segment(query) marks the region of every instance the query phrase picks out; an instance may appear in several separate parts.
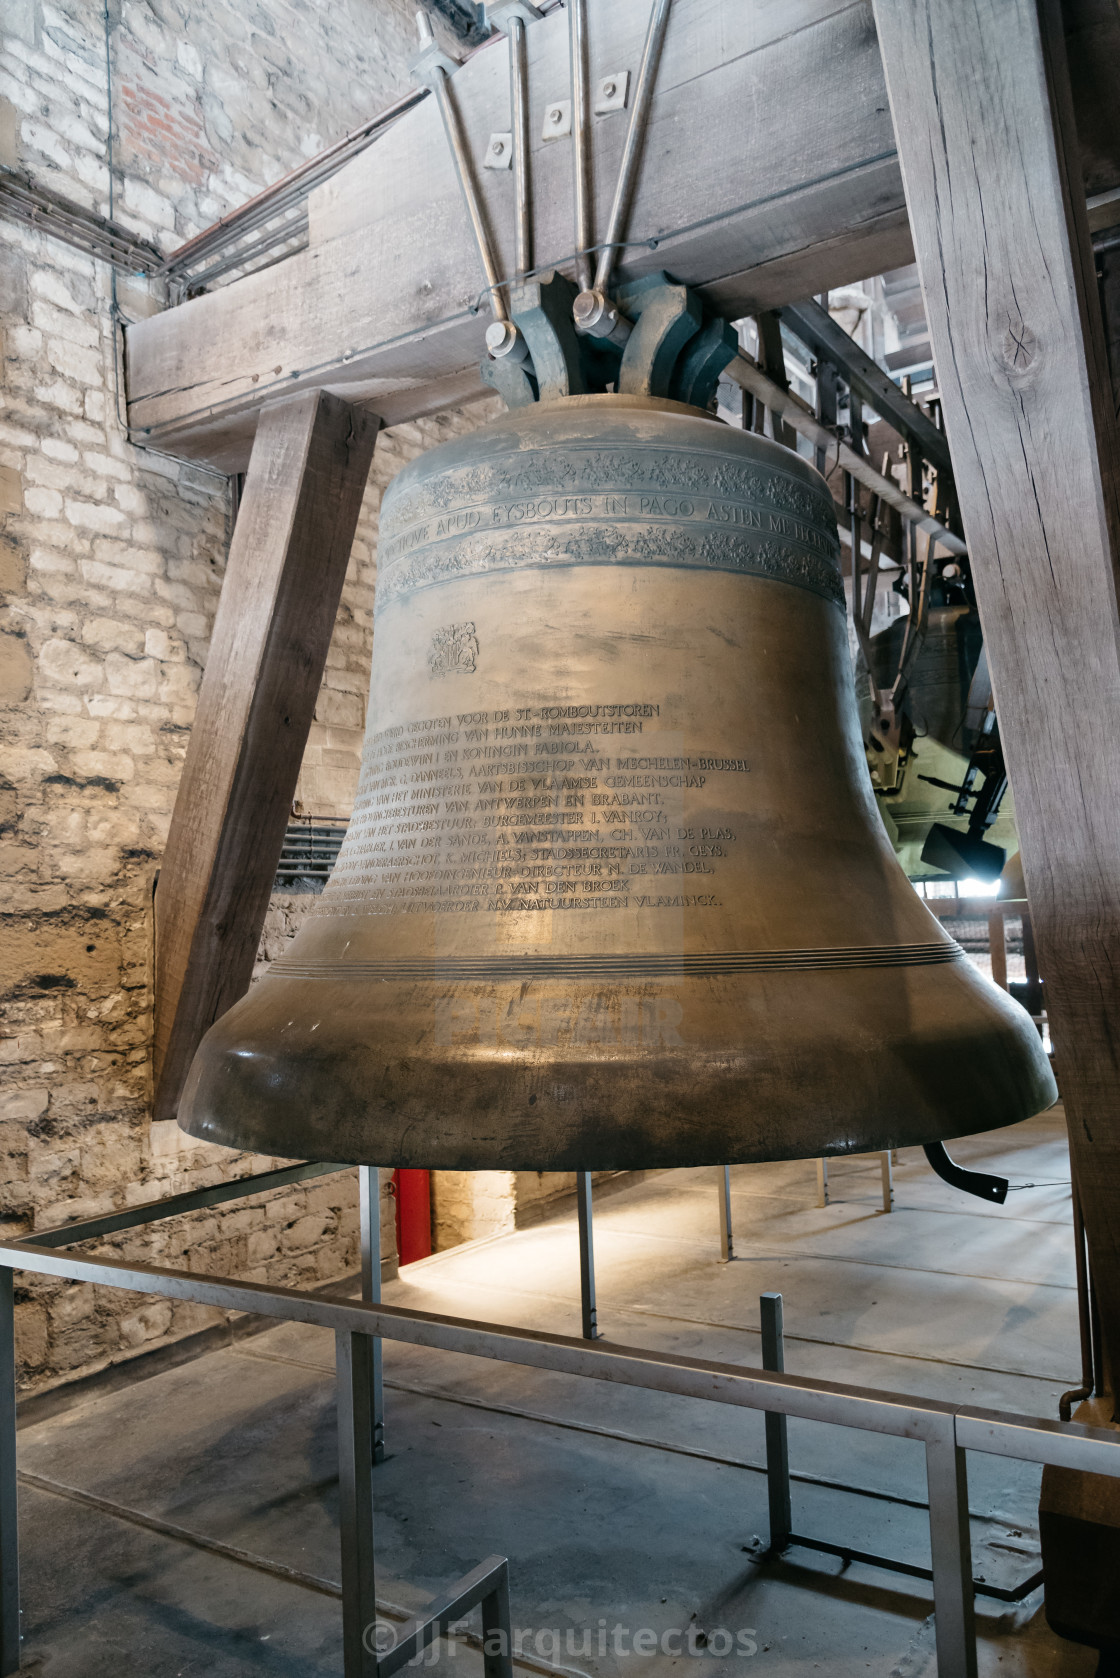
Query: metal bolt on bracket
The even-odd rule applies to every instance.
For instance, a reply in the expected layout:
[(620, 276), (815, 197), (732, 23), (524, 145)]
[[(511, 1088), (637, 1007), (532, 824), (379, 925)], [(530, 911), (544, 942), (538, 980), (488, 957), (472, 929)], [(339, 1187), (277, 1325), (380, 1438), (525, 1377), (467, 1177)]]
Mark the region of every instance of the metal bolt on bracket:
[(486, 345), (489, 355), (496, 360), (508, 358), (516, 363), (524, 362), (528, 357), (529, 352), (528, 345), (516, 326), (508, 320), (495, 320), (488, 326), (485, 337)]
[(632, 324), (621, 312), (616, 304), (598, 290), (588, 289), (579, 293), (573, 303), (573, 317), (576, 330), (581, 336), (599, 338), (621, 347), (628, 341), (632, 331)]

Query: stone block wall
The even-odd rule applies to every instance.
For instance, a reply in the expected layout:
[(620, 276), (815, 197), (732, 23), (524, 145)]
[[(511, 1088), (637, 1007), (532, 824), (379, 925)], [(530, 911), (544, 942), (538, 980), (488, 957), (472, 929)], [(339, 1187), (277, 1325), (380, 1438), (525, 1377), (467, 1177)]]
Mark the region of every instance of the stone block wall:
[[(194, 711), (228, 547), (232, 510), (227, 479), (128, 443), (122, 424), (119, 318), (163, 302), (146, 282), (117, 282), (104, 264), (21, 223), (4, 222), (0, 252), (4, 410), (0, 422), (0, 908), (2, 1039), (0, 1043), (0, 1231), (11, 1236), (266, 1168), (273, 1162), (191, 1142), (172, 1124), (150, 1123), (151, 971), (154, 885)], [(404, 0), (342, 0), (334, 6), (292, 6), (276, 0), (111, 0), (107, 37), (100, 7), (78, 0), (9, 0), (0, 15), (0, 159), (169, 250), (400, 95), (413, 42), (412, 7)], [(348, 1172), (260, 1200), (130, 1233), (115, 1248), (131, 1257), (307, 1287), (356, 1269), (356, 1185)], [(379, 443), (300, 792), (311, 813), (345, 813), (347, 780), (356, 778), (371, 644), (376, 516), (381, 488), (397, 464), (478, 414), (403, 427)], [(24, 1388), (42, 1390), (215, 1322), (214, 1312), (106, 1290), (20, 1278), (18, 1313)]]
[[(433, 1248), (438, 1252), (467, 1241), (489, 1238), (531, 1225), (550, 1215), (566, 1203), (574, 1202), (576, 1179), (575, 1172), (509, 1171), (441, 1171), (432, 1173)], [(613, 1171), (592, 1173), (595, 1184), (619, 1175)]]

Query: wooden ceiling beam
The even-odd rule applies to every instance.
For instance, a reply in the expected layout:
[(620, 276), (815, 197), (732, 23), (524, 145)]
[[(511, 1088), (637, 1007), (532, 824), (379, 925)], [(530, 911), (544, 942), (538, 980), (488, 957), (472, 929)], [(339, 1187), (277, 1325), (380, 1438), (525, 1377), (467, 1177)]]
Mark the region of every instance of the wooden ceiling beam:
[[(911, 262), (912, 245), (870, 0), (674, 0), (657, 86), (622, 268), (633, 276), (664, 266), (730, 319), (778, 306)], [(426, 100), (308, 198), (310, 248), (265, 270), (127, 328), (128, 417), (135, 440), (233, 472), (245, 468), (260, 407), (281, 395), (316, 387), (373, 407), (391, 425), (486, 393), (477, 375), (488, 311), (478, 306), (482, 277), (433, 100)], [(542, 139), (545, 108), (568, 94), (567, 18), (560, 9), (527, 29), (536, 264), (561, 264), (572, 255), (571, 141)], [(1120, 13), (1098, 16), (1102, 0), (1065, 0), (1091, 154), (1086, 155), (1087, 191), (1120, 184), (1120, 129), (1114, 120), (1116, 67), (1120, 59)], [(480, 162), (492, 133), (510, 127), (507, 54), (497, 38), (465, 63), (451, 82), (473, 157)], [(591, 80), (639, 65), (649, 0), (593, 0), (588, 21)], [(628, 118), (618, 111), (593, 118), (595, 228), (604, 229)], [(503, 274), (513, 271), (513, 174), (478, 168), (476, 176)]]
[[(674, 0), (628, 235), (641, 243), (624, 253), (623, 269), (634, 275), (665, 266), (729, 316), (745, 314), (912, 260), (910, 238), (870, 4), (855, 0)], [(482, 277), (433, 100), (409, 113), (309, 198), (310, 248), (274, 266), (127, 328), (128, 417), (136, 440), (231, 471), (245, 469), (257, 412), (266, 400), (313, 386), (371, 405), (390, 424), (432, 410), (432, 387), (451, 388), (458, 399), (484, 391), (477, 372), (489, 310), (477, 310)], [(536, 263), (560, 263), (572, 255), (571, 142), (541, 140), (546, 104), (568, 95), (566, 14), (560, 10), (528, 28)], [(481, 161), (492, 132), (509, 129), (508, 65), (500, 38), (465, 62), (451, 82), (474, 159)], [(638, 68), (649, 0), (612, 0), (589, 8), (591, 83), (610, 72)], [(629, 114), (593, 117), (595, 227), (604, 229)], [(477, 168), (477, 180), (504, 274), (513, 271), (513, 174)]]

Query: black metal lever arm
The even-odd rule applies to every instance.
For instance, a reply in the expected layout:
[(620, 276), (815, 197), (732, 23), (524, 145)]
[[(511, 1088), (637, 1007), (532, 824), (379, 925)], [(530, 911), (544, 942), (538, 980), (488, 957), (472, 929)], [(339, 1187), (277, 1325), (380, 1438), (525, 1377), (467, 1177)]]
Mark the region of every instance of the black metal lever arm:
[(1010, 1184), (1006, 1178), (973, 1171), (961, 1166), (950, 1157), (943, 1143), (938, 1142), (925, 1145), (923, 1150), (930, 1166), (939, 1177), (952, 1186), (984, 1200), (998, 1204), (1004, 1204)]

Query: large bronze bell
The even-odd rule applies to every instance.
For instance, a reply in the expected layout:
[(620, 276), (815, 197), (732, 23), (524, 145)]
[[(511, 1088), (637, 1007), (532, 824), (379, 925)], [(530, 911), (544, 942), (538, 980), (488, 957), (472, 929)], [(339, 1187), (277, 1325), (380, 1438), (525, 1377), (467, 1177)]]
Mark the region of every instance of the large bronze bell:
[(528, 406), (420, 458), (398, 475), (384, 498), (369, 731), (354, 815), (333, 878), (288, 952), (208, 1033), (191, 1070), (182, 1119), (193, 1135), (266, 1154), (397, 1166), (568, 1169), (683, 1166), (812, 1156), (930, 1142), (1013, 1123), (1050, 1105), (1057, 1091), (1029, 1016), (976, 971), (907, 883), (877, 815), (856, 716), (833, 505), (821, 477), (793, 452), (675, 401), (593, 394)]

